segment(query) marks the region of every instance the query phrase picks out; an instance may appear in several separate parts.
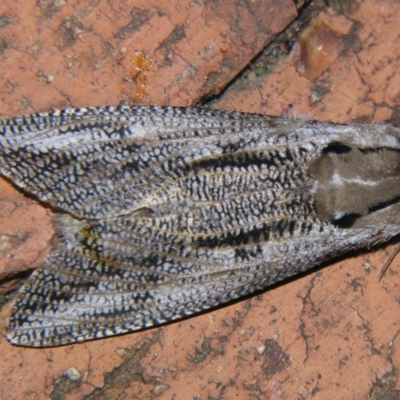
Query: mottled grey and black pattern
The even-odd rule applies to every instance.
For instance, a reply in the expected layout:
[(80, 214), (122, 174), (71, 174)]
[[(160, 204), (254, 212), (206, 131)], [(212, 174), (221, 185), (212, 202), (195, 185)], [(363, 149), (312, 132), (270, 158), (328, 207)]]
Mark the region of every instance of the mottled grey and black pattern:
[(389, 126), (341, 125), (279, 119), (256, 115), (195, 109), (144, 107), (108, 107), (63, 110), (0, 121), (0, 172), (16, 185), (59, 212), (54, 223), (59, 235), (58, 243), (42, 267), (35, 271), (13, 301), (13, 313), (10, 319), (8, 338), (14, 344), (29, 346), (54, 346), (124, 333), (178, 319), (240, 297), (297, 274), (348, 250), (372, 245), (389, 239), (400, 231), (400, 155), (399, 130)]

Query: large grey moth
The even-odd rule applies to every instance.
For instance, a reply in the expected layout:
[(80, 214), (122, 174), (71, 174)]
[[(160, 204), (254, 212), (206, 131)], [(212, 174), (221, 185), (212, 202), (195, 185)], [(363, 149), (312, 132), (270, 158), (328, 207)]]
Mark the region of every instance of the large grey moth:
[(182, 318), (254, 292), (306, 270), (349, 250), (370, 246), (387, 240), (400, 232), (400, 130), (388, 125), (342, 125), (276, 118), (257, 115), (196, 109), (121, 106), (117, 107), (70, 109), (0, 120), (0, 172), (17, 186), (59, 212), (54, 223), (60, 239), (43, 266), (34, 272), (13, 300), (13, 311), (8, 323), (8, 338), (11, 343), (26, 346), (54, 346), (124, 333)]

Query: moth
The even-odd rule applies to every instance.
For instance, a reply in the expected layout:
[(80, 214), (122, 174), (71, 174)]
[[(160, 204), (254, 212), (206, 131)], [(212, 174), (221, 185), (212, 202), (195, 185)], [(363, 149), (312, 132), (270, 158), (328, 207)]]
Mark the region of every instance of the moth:
[(125, 333), (179, 319), (222, 304), (254, 292), (306, 270), (347, 251), (384, 242), (400, 232), (400, 130), (390, 125), (332, 124), (195, 108), (119, 107), (67, 109), (0, 120), (0, 173), (21, 189), (58, 212), (54, 225), (58, 234), (58, 242), (42, 267), (35, 270), (14, 299), (8, 323), (8, 341), (17, 345), (37, 347), (61, 345)]

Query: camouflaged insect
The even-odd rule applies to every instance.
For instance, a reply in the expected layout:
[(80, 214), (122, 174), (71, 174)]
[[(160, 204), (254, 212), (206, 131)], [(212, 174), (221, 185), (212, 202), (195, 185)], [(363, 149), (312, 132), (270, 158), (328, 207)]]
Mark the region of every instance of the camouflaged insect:
[(144, 107), (109, 107), (101, 108), (69, 109), (0, 120), (0, 172), (17, 186), (58, 211), (54, 224), (60, 239), (43, 266), (33, 273), (13, 301), (8, 336), (10, 343), (27, 346), (54, 346), (124, 333), (182, 318), (240, 297), (297, 274), (344, 252), (385, 241), (400, 232), (400, 131), (395, 127), (378, 125), (340, 125), (274, 118), (256, 115), (195, 109)]

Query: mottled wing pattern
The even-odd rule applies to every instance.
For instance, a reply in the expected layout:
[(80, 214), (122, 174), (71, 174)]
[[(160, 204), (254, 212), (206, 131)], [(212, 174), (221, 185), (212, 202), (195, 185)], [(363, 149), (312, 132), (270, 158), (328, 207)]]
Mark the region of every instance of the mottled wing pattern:
[[(13, 302), (13, 313), (10, 319), (8, 338), (14, 344), (33, 346), (53, 346), (129, 332), (187, 316), (253, 292), (298, 273), (345, 251), (385, 240), (398, 232), (398, 181), (399, 147), (397, 131), (387, 127), (344, 126), (272, 118), (263, 116), (197, 109), (142, 107), (72, 109), (32, 115), (0, 122), (0, 173), (59, 212), (54, 224), (59, 234), (59, 241), (42, 268), (35, 270)], [(383, 180), (387, 186), (379, 187), (381, 194), (371, 197), (371, 190)], [(388, 221), (384, 226), (375, 224), (382, 217)], [(382, 196), (385, 187), (397, 188)], [(366, 172), (372, 163), (378, 166)], [(372, 200), (363, 203), (367, 195)]]

